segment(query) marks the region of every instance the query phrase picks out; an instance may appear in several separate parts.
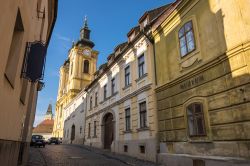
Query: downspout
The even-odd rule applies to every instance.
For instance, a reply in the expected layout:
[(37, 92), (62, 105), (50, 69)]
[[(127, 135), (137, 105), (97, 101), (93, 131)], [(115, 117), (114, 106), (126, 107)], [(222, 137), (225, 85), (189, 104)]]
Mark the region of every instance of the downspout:
[(153, 57), (154, 71), (155, 81), (155, 85), (157, 85), (157, 79), (156, 64), (156, 60), (155, 51), (156, 53), (155, 48), (155, 42), (153, 38), (149, 36), (145, 33), (145, 28), (143, 28), (141, 32), (142, 32), (142, 33), (149, 41), (152, 45), (153, 47)]
[[(86, 100), (85, 104), (86, 102), (85, 107), (85, 111), (84, 124), (84, 130), (83, 134), (84, 132), (83, 144), (85, 144), (85, 136), (86, 126), (86, 122), (87, 108), (87, 91), (83, 91), (86, 92), (86, 95), (85, 100)], [(84, 98), (82, 98), (83, 100), (83, 104), (84, 102)]]
[[(142, 33), (149, 41), (151, 43), (153, 47), (153, 57), (154, 73), (155, 81), (155, 85), (156, 87), (158, 82), (157, 81), (156, 63), (156, 57), (155, 53), (156, 53), (155, 47), (155, 43), (154, 39), (150, 36), (148, 36), (145, 32), (145, 28), (143, 28)], [(156, 146), (157, 149), (156, 154), (156, 163), (158, 163), (158, 152), (159, 154), (158, 149)], [(156, 120), (157, 130), (158, 130), (158, 123), (157, 118), (156, 116)], [(156, 134), (156, 140), (158, 140), (157, 136), (158, 134)], [(157, 110), (156, 106), (157, 107), (155, 102), (155, 107)], [(157, 144), (158, 141), (155, 143)], [(157, 145), (158, 147), (159, 145), (159, 144)], [(156, 103), (156, 98), (155, 101)], [(158, 131), (156, 132), (158, 133)], [(157, 114), (156, 115), (157, 117)]]

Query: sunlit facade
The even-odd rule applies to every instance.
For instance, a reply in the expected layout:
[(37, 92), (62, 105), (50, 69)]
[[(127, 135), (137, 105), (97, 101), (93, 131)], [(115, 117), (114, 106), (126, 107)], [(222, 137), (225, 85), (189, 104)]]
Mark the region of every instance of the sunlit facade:
[[(0, 10), (0, 34), (1, 38), (0, 43), (0, 101), (1, 108), (0, 111), (0, 165), (26, 165), (34, 120), (35, 116), (38, 92), (42, 89), (43, 85), (42, 81), (44, 68), (44, 60), (46, 56), (46, 51), (48, 47), (56, 19), (57, 13), (57, 0), (21, 0), (9, 0), (5, 1), (1, 1)], [(38, 48), (45, 52), (38, 51)]]
[(160, 148), (159, 162), (174, 166), (185, 166), (244, 165), (249, 165), (249, 149), (250, 137), (249, 133), (250, 119), (250, 94), (250, 74), (249, 76), (250, 62), (249, 42), (250, 36), (250, 13), (249, 11), (250, 1), (246, 0), (239, 1), (233, 0), (227, 1), (205, 0), (184, 0), (177, 1), (172, 5), (171, 10), (166, 11), (155, 23), (153, 27), (153, 36), (155, 41), (156, 59), (156, 74), (157, 86), (156, 90)]

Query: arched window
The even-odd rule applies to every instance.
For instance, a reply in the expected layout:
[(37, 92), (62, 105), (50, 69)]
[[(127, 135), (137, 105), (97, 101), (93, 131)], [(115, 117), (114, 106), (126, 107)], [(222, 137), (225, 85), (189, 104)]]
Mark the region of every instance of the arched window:
[(180, 49), (181, 57), (184, 57), (185, 56), (194, 50), (195, 50), (195, 41), (194, 37), (193, 26), (192, 21), (188, 21), (190, 22), (185, 23), (180, 29), (178, 33)]
[(71, 140), (72, 142), (75, 138), (75, 125), (73, 124), (71, 128)]
[(89, 61), (88, 60), (84, 60), (84, 65), (83, 72), (85, 73), (89, 73)]
[(206, 130), (204, 116), (203, 106), (202, 103), (193, 103), (189, 105), (188, 104), (187, 111), (187, 117), (188, 123), (189, 135), (192, 136), (206, 136)]

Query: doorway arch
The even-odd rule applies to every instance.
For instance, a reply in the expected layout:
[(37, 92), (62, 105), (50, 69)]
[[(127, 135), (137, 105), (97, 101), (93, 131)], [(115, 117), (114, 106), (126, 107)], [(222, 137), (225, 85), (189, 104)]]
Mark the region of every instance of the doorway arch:
[(72, 142), (75, 138), (75, 125), (73, 124), (71, 128), (71, 144)]
[(111, 149), (111, 145), (114, 139), (114, 118), (112, 113), (107, 113), (103, 118), (104, 135), (104, 149)]

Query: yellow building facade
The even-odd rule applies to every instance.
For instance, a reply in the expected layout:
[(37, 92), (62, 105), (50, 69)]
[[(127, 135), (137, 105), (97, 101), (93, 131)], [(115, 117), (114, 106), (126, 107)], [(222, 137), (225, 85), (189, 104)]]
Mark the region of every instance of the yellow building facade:
[(55, 121), (53, 129), (53, 136), (58, 137), (63, 137), (64, 117), (64, 112), (63, 110), (72, 99), (91, 82), (94, 78), (94, 74), (96, 71), (96, 65), (98, 57), (98, 51), (93, 50), (94, 44), (90, 39), (90, 31), (87, 24), (87, 19), (85, 18), (84, 26), (80, 32), (80, 39), (75, 43), (73, 43), (72, 47), (69, 51), (68, 58), (60, 69), (60, 76), (58, 92), (57, 100), (56, 105)]
[[(7, 1), (1, 1), (0, 10), (0, 34), (1, 38), (0, 43), (0, 103), (1, 106), (0, 113), (0, 165), (6, 166), (21, 165), (26, 165), (35, 115), (38, 92), (42, 89), (42, 77), (44, 61), (41, 63), (37, 63), (33, 61), (32, 56), (34, 54), (37, 59), (44, 60), (46, 53), (42, 53), (35, 48), (39, 48), (46, 52), (51, 37), (57, 14), (57, 0), (21, 0), (9, 0)], [(39, 76), (34, 79), (29, 76)], [(32, 71), (38, 71), (42, 73), (35, 73)], [(31, 50), (37, 53), (33, 54)]]
[(156, 89), (159, 135), (160, 147), (159, 161), (172, 166), (221, 165), (248, 165), (250, 157), (249, 153), (250, 145), (250, 75), (250, 10), (249, 12), (250, 1), (246, 0), (232, 0), (228, 1), (206, 0), (178, 0), (157, 20), (153, 26), (153, 35), (155, 43), (156, 69), (157, 86)]

